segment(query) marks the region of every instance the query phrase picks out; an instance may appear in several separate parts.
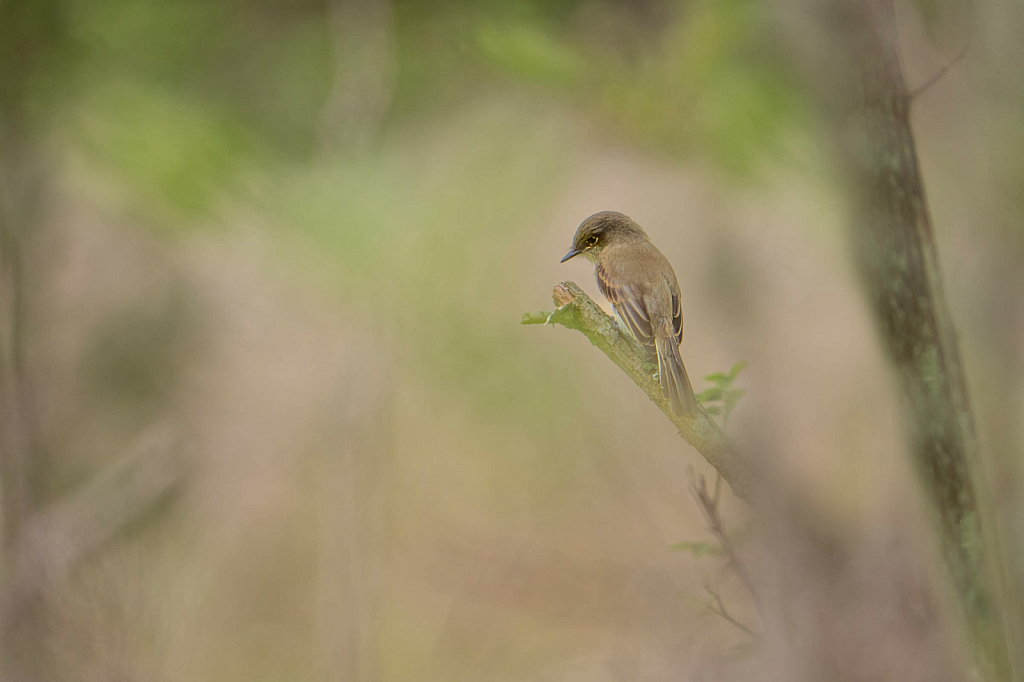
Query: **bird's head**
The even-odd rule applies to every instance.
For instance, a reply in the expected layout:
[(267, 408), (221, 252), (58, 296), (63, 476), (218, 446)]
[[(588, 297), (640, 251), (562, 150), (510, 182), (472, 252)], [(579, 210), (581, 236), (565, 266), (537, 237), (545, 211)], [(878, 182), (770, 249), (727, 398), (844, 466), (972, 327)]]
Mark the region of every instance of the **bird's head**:
[(629, 217), (617, 212), (605, 211), (590, 216), (580, 224), (574, 236), (571, 249), (560, 261), (564, 263), (578, 255), (582, 255), (593, 262), (597, 262), (602, 250), (608, 246), (622, 240), (646, 236), (642, 228)]

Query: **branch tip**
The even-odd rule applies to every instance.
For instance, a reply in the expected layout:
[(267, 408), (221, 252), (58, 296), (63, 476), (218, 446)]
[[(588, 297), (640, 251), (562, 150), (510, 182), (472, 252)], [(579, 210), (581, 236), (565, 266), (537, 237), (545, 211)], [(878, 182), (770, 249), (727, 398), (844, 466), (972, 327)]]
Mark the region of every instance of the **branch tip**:
[(565, 281), (553, 287), (552, 298), (557, 310), (528, 313), (522, 316), (521, 324), (559, 324), (582, 333), (637, 384), (677, 428), (681, 436), (696, 448), (730, 485), (737, 496), (745, 499), (749, 497), (752, 480), (747, 464), (731, 446), (720, 429), (700, 407), (695, 415), (675, 415), (657, 380), (650, 371), (652, 367), (645, 351), (631, 335), (619, 333), (619, 324), (573, 282)]
[(968, 42), (963, 47), (957, 55), (949, 62), (941, 67), (939, 71), (921, 85), (911, 91), (908, 95), (908, 99), (912, 101), (941, 80), (948, 70), (964, 58), (970, 43)]

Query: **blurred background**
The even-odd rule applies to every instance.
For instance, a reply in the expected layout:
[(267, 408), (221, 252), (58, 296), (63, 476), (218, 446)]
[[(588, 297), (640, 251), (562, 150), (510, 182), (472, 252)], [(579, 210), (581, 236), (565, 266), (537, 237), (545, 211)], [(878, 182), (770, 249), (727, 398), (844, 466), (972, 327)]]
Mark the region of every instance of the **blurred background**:
[[(682, 0), (3, 0), (0, 4), (0, 189), (5, 477), (5, 586), (0, 598), (5, 678), (13, 680), (389, 680), (962, 679), (964, 649), (947, 607), (934, 542), (905, 448), (896, 389), (848, 252), (849, 200), (835, 162), (828, 81), (816, 67), (830, 52), (824, 3)], [(904, 68), (911, 87), (926, 81), (968, 45), (967, 55), (915, 101), (912, 121), (985, 459), (985, 493), (997, 513), (1007, 571), (1024, 575), (1024, 426), (1024, 121), (1023, 18), (1019, 3), (898, 2)], [(729, 528), (750, 529), (740, 547), (764, 599), (767, 624), (722, 558), (698, 543), (712, 540), (689, 490), (688, 468), (714, 473), (625, 376), (575, 331), (518, 325), (523, 312), (550, 309), (553, 284), (572, 278), (602, 303), (588, 262), (559, 263), (579, 222), (600, 209), (625, 212), (642, 224), (676, 268), (687, 322), (682, 354), (698, 392), (706, 375), (748, 360), (735, 385), (747, 390), (727, 428), (740, 449), (770, 463), (778, 503), (756, 516), (728, 494), (722, 510)], [(757, 640), (707, 607), (717, 591), (733, 617), (764, 636)]]

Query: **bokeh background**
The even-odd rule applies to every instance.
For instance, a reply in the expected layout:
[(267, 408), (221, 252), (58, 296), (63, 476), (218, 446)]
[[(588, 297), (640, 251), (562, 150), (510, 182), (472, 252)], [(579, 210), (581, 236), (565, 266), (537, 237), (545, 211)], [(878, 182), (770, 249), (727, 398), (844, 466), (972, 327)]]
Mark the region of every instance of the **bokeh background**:
[[(816, 67), (829, 51), (826, 3), (680, 0), (5, 0), (0, 3), (0, 78), (5, 386), (10, 389), (1, 426), (27, 456), (26, 510), (60, 509), (158, 434), (185, 464), (167, 496), (126, 513), (116, 532), (33, 591), (3, 624), (7, 676), (13, 680), (409, 680), (961, 679), (962, 639), (948, 612), (928, 519), (906, 453), (893, 374), (884, 357), (849, 254), (849, 198), (835, 163), (827, 81)], [(998, 521), (1007, 571), (1023, 575), (1024, 211), (1024, 18), (1018, 3), (898, 2), (904, 68), (911, 86), (926, 81), (968, 45), (966, 55), (914, 103), (912, 121), (985, 457), (983, 487)], [(749, 594), (713, 552), (672, 549), (674, 543), (711, 540), (689, 491), (689, 467), (711, 477), (713, 471), (622, 373), (575, 331), (518, 325), (522, 312), (550, 309), (552, 285), (571, 278), (601, 301), (588, 262), (558, 263), (581, 219), (603, 209), (635, 217), (674, 264), (683, 292), (686, 332), (681, 352), (698, 391), (706, 374), (748, 361), (736, 384), (747, 391), (728, 425), (730, 437), (777, 472), (775, 512), (756, 514), (727, 495), (722, 513), (744, 539), (741, 546), (771, 614), (783, 614), (786, 629), (762, 623)], [(765, 635), (757, 641), (707, 608), (707, 586), (720, 590), (731, 615)]]

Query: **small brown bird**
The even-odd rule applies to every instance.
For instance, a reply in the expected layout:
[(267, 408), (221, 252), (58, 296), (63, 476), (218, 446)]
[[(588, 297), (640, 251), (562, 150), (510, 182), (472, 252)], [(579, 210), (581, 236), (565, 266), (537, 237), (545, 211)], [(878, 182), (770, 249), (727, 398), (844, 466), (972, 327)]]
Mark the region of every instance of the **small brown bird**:
[(674, 271), (667, 259), (651, 242), (642, 228), (628, 216), (615, 212), (601, 212), (588, 217), (576, 231), (570, 251), (561, 259), (562, 263), (580, 254), (595, 264), (599, 289), (612, 303), (616, 312), (640, 344), (644, 346), (652, 362), (657, 361), (663, 394), (671, 401), (672, 409), (676, 415), (695, 414), (697, 405), (693, 390), (679, 352), (683, 331), (680, 290)]

